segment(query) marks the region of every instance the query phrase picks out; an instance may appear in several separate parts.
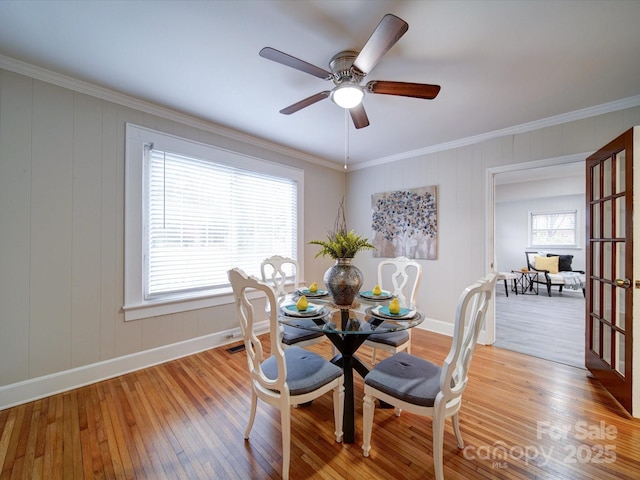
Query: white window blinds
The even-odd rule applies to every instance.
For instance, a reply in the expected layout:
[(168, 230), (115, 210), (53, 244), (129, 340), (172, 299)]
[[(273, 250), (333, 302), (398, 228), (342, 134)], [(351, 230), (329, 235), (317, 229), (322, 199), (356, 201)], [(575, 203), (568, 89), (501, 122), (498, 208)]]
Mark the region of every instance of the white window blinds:
[(169, 294), (194, 292), (228, 286), (227, 271), (233, 267), (239, 267), (253, 275), (260, 276), (259, 266), (262, 260), (276, 253), (297, 259), (297, 184), (295, 180), (262, 174), (160, 150), (147, 150), (148, 161), (145, 247), (145, 299), (151, 299)]
[(530, 213), (530, 230), (531, 234), (530, 243), (531, 246), (576, 246), (577, 212), (575, 211)]

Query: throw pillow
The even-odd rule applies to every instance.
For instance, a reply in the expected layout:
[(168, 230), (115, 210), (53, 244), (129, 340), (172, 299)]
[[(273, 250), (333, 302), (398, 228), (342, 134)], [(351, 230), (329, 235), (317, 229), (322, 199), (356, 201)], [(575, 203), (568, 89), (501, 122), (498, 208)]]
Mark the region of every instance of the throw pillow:
[(536, 270), (547, 270), (549, 273), (556, 274), (559, 272), (559, 257), (555, 256), (551, 257), (547, 257), (535, 256), (535, 264), (534, 266)]
[(555, 256), (559, 257), (559, 271), (572, 271), (572, 263), (573, 255), (565, 255), (553, 254), (549, 253), (546, 257), (551, 257)]

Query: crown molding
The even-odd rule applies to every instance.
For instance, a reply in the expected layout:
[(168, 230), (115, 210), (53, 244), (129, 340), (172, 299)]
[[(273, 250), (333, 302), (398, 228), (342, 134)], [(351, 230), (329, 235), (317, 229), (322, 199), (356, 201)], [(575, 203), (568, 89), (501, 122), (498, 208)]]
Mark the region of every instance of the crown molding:
[[(344, 171), (343, 165), (228, 128), (148, 102), (103, 87), (5, 56), (0, 55), (0, 68), (4, 69), (65, 88), (174, 121), (240, 142), (245, 143), (276, 153), (339, 171)], [(380, 158), (348, 166), (350, 171), (358, 170), (434, 153), (472, 145), (484, 141), (504, 136), (518, 134), (629, 108), (640, 106), (640, 95), (622, 99), (498, 130)]]
[(309, 154), (271, 142), (185, 114), (103, 87), (24, 62), (8, 57), (0, 55), (0, 68), (7, 70), (71, 90), (134, 109), (196, 128), (240, 142), (249, 144), (269, 151), (340, 171), (344, 170), (343, 166)]
[(360, 163), (351, 167), (351, 170), (358, 170), (424, 155), (471, 145), (499, 137), (523, 133), (547, 127), (570, 122), (625, 109), (640, 106), (640, 95), (638, 95), (586, 108), (506, 128), (431, 146), (369, 161)]

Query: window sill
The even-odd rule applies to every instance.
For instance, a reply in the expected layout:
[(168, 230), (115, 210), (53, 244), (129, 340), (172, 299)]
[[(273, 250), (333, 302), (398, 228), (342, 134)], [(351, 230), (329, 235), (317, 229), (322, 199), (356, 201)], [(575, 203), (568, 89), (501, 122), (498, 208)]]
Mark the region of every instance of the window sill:
[(129, 321), (158, 316), (172, 314), (233, 303), (234, 300), (231, 288), (227, 287), (206, 296), (184, 296), (167, 299), (167, 298), (135, 304), (124, 305), (125, 321)]

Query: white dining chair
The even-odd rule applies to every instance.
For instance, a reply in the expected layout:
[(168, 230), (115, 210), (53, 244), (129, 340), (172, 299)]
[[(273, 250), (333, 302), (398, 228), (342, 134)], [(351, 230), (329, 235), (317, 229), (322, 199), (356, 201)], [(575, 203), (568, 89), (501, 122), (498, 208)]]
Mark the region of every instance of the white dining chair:
[[(262, 261), (261, 266), (260, 264), (262, 280), (273, 287), (276, 298), (279, 304), (287, 294), (287, 282), (290, 282), (292, 291), (296, 291), (299, 287), (299, 265), (297, 260), (279, 255), (274, 255)], [(309, 331), (285, 325), (281, 325), (280, 332), (282, 342), (285, 348), (294, 345), (301, 347), (305, 347), (317, 344), (323, 342), (327, 337), (322, 333)]]
[(464, 448), (459, 424), (458, 413), (462, 403), (462, 395), (468, 383), (468, 371), (477, 341), (496, 282), (497, 272), (491, 273), (465, 289), (460, 296), (457, 307), (451, 348), (441, 367), (431, 362), (405, 352), (398, 353), (382, 361), (371, 370), (364, 379), (363, 426), (363, 455), (368, 458), (371, 448), (371, 437), (376, 399), (394, 406), (397, 417), (403, 409), (420, 416), (432, 416), (432, 427), (433, 457), (435, 476), (437, 480), (444, 480), (443, 459), (444, 424), (447, 417), (452, 417), (452, 422), (459, 449)]
[[(416, 261), (403, 256), (395, 258), (383, 260), (378, 264), (377, 275), (377, 281), (382, 290), (388, 291), (399, 299), (401, 305), (416, 304), (417, 291), (422, 277), (422, 265)], [(383, 334), (373, 334), (363, 344), (372, 347), (371, 364), (376, 365), (376, 351), (379, 349), (393, 353), (397, 353), (404, 350), (411, 354), (411, 329), (402, 331)], [(384, 288), (389, 286), (393, 288)]]
[[(336, 441), (341, 442), (343, 435), (344, 377), (341, 369), (319, 355), (295, 346), (285, 350), (279, 340), (278, 321), (278, 307), (274, 291), (270, 285), (246, 274), (242, 270), (235, 268), (228, 271), (228, 277), (232, 287), (235, 300), (238, 319), (242, 331), (251, 382), (251, 409), (244, 437), (248, 439), (255, 419), (258, 399), (280, 409), (282, 445), (282, 478), (288, 480), (291, 444), (291, 406), (310, 402), (332, 390)], [(270, 354), (265, 356), (261, 342), (253, 329), (256, 317), (253, 304), (246, 292), (261, 291), (266, 297), (266, 301), (269, 305), (270, 343)]]

